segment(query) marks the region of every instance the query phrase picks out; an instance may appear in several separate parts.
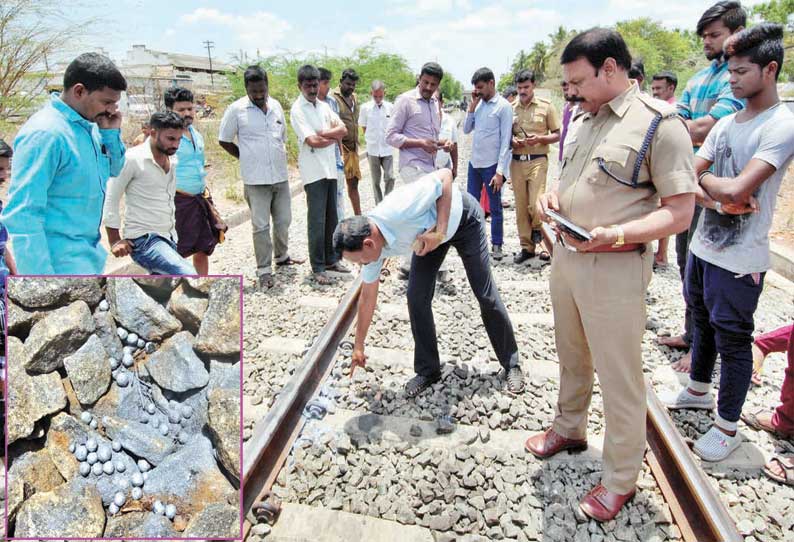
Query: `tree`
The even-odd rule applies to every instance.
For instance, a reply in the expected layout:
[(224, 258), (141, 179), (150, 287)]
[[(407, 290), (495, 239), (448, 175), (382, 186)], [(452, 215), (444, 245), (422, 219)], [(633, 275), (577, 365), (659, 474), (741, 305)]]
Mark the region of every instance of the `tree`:
[(792, 52), (794, 49), (794, 16), (794, 0), (771, 0), (771, 1), (753, 6), (751, 13), (757, 17), (760, 17), (763, 21), (777, 23), (785, 25), (784, 43), (786, 50), (781, 76), (781, 80), (794, 81), (794, 58), (792, 58)]
[(68, 19), (61, 3), (56, 0), (3, 0), (0, 4), (0, 97), (0, 120), (19, 113), (32, 106), (44, 93), (48, 75), (48, 63), (52, 61), (57, 54), (62, 52), (66, 44), (82, 35), (85, 28), (90, 27), (90, 22), (71, 23)]

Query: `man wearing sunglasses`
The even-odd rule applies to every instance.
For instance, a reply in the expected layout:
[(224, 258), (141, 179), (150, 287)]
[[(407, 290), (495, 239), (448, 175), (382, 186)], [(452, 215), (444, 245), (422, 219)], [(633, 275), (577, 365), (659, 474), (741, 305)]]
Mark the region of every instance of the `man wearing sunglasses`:
[(558, 189), (542, 195), (538, 201), (538, 212), (545, 221), (551, 208), (586, 230), (591, 240), (582, 242), (562, 232), (552, 260), (550, 286), (561, 375), (557, 412), (551, 429), (527, 439), (526, 450), (543, 459), (564, 450), (585, 448), (588, 410), (594, 383), (594, 368), (599, 374), (607, 429), (603, 449), (602, 481), (579, 502), (583, 512), (598, 521), (612, 520), (635, 492), (645, 449), (646, 399), (642, 365), (641, 344), (646, 322), (645, 293), (652, 274), (653, 251), (648, 250), (651, 241), (685, 230), (694, 210), (696, 184), (691, 145), (683, 120), (676, 116), (676, 108), (642, 93), (630, 78), (631, 56), (621, 35), (612, 29), (594, 28), (576, 36), (564, 50), (561, 61), (569, 99), (577, 101), (584, 112), (566, 141)]

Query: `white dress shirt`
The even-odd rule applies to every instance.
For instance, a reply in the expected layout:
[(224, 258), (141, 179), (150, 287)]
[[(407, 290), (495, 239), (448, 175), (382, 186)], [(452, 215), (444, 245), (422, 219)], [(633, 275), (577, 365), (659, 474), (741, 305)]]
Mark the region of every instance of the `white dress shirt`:
[(301, 94), (291, 107), (291, 123), (297, 137), (300, 147), (298, 163), (303, 186), (324, 179), (337, 179), (335, 143), (323, 148), (315, 148), (308, 145), (305, 140), (321, 131), (328, 130), (341, 124), (341, 120), (337, 114), (333, 112), (328, 104), (318, 99), (312, 104)]
[(367, 147), (367, 154), (371, 156), (384, 157), (393, 155), (393, 148), (386, 141), (386, 130), (391, 119), (393, 108), (393, 104), (384, 100), (379, 107), (373, 100), (362, 105), (359, 117), (359, 126), (366, 128), (365, 139)]
[[(128, 150), (124, 166), (118, 177), (110, 178), (108, 182), (104, 210), (104, 226), (121, 230), (121, 239), (134, 239), (150, 233), (154, 233), (177, 242), (177, 235), (175, 224), (175, 208), (176, 178), (175, 173), (177, 161), (175, 155), (170, 157), (170, 167), (167, 174), (154, 159), (151, 149), (151, 141), (148, 137), (144, 143)], [(125, 195), (125, 207), (124, 224), (122, 229), (119, 206), (122, 195)]]
[(245, 185), (270, 185), (287, 181), (286, 124), (284, 113), (280, 103), (271, 97), (267, 98), (267, 113), (252, 103), (247, 95), (230, 104), (224, 114), (219, 131), (219, 141), (233, 143), (236, 137), (240, 153), (239, 159), (241, 176)]

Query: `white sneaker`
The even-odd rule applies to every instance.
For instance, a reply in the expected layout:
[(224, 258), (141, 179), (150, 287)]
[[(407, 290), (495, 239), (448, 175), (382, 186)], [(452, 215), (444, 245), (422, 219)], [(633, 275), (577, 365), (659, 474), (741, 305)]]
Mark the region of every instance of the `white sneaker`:
[(735, 450), (739, 447), (742, 441), (742, 437), (738, 431), (734, 436), (729, 436), (713, 425), (706, 434), (702, 436), (695, 442), (693, 450), (695, 454), (707, 461), (715, 462), (724, 460)]
[(711, 392), (701, 395), (696, 395), (692, 393), (686, 387), (677, 392), (673, 391), (662, 392), (659, 396), (660, 401), (670, 410), (681, 409), (697, 409), (714, 410), (716, 407), (714, 397)]

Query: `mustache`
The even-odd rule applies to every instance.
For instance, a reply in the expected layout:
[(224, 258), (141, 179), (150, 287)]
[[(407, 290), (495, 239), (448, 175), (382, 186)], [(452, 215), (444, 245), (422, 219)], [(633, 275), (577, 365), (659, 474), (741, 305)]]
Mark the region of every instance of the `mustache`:
[(566, 97), (565, 100), (570, 103), (576, 103), (585, 102), (584, 98), (577, 96), (569, 96), (571, 97)]

